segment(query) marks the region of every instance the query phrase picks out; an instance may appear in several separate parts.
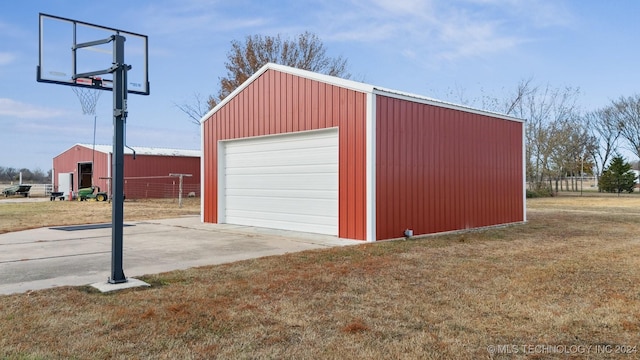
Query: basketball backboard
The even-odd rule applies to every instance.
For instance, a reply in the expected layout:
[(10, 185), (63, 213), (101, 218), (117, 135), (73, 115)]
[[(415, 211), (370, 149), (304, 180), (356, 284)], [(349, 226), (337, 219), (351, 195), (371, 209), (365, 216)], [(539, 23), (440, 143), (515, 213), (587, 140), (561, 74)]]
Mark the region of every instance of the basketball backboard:
[(125, 31), (46, 14), (39, 13), (39, 61), (37, 73), (37, 81), (51, 83), (108, 90), (112, 90), (113, 84), (113, 73), (108, 73), (92, 76), (76, 78), (78, 74), (90, 73), (110, 69), (114, 61), (112, 41), (82, 47), (76, 46), (108, 39), (115, 34), (125, 37), (124, 48), (125, 64), (132, 66), (127, 72), (127, 92), (136, 94), (149, 95), (148, 68), (148, 40), (147, 36)]

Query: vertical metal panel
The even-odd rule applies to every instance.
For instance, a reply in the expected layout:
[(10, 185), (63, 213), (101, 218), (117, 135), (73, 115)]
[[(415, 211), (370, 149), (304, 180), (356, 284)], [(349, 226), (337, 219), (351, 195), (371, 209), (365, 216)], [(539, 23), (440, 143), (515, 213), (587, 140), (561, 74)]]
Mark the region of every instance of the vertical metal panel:
[(415, 235), (433, 233), (523, 221), (522, 123), (378, 95), (376, 99), (376, 140), (376, 195), (377, 239), (401, 237), (405, 228), (413, 229)]
[(353, 137), (354, 147), (353, 151), (358, 156), (354, 156), (355, 166), (355, 175), (350, 186), (355, 194), (351, 207), (356, 216), (356, 224), (361, 224), (361, 226), (353, 226), (355, 232), (352, 238), (359, 239), (367, 239), (367, 233), (366, 229), (367, 219), (367, 215), (366, 206), (367, 202), (366, 171), (367, 166), (366, 151), (366, 121), (355, 121), (355, 119), (366, 119), (367, 115), (366, 107), (367, 103), (366, 94), (360, 94), (353, 91), (355, 103), (351, 106), (354, 111), (354, 127), (355, 133)]
[[(206, 167), (204, 178), (205, 196), (203, 210), (203, 218), (205, 222), (217, 222), (218, 216), (217, 200), (212, 199), (217, 196), (218, 141), (248, 137), (335, 127), (339, 127), (339, 237), (366, 240), (366, 183), (365, 179), (366, 155), (365, 133), (366, 107), (366, 94), (359, 92), (273, 70), (268, 70), (238, 94), (203, 123), (203, 155)], [(269, 126), (260, 124), (269, 121)]]

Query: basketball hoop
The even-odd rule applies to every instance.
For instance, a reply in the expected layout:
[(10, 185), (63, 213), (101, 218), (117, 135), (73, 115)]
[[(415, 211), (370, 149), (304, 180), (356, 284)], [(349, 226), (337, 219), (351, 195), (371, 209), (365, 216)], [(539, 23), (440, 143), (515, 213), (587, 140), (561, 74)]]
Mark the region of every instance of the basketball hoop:
[[(94, 118), (93, 131), (92, 166), (95, 166), (95, 153), (96, 131), (97, 124), (96, 107), (98, 101), (102, 92), (101, 89), (89, 87), (72, 87), (73, 91), (76, 95), (81, 104), (82, 110), (84, 115), (93, 115)], [(83, 84), (91, 86), (96, 86), (102, 83), (101, 78), (79, 78), (75, 80), (77, 84)], [(94, 186), (93, 171), (92, 169), (92, 176), (91, 180), (92, 186)]]
[[(81, 104), (83, 113), (85, 115), (95, 115), (96, 106), (102, 91), (96, 88), (84, 87), (72, 87), (73, 91), (76, 95)], [(80, 78), (76, 80), (76, 84), (85, 84), (93, 86), (97, 83), (101, 82), (99, 78), (95, 79), (82, 79)]]

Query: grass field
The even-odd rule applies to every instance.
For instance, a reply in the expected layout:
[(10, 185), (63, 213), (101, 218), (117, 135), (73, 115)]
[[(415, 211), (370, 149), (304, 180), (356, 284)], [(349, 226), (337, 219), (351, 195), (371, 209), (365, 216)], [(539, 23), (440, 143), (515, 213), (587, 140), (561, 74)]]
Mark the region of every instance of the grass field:
[[(111, 222), (111, 204), (107, 202), (85, 201), (52, 201), (30, 202), (14, 202), (16, 198), (0, 198), (0, 234), (15, 231), (49, 226), (97, 223), (106, 223)], [(127, 221), (178, 217), (185, 215), (200, 214), (200, 203), (198, 198), (185, 198), (183, 202), (183, 207), (179, 208), (177, 200), (167, 199), (141, 200), (127, 200), (124, 204), (124, 216)]]
[(143, 277), (153, 287), (106, 294), (97, 293), (88, 287), (68, 287), (0, 297), (0, 358), (18, 359), (61, 358), (129, 358), (350, 359), (457, 359), (638, 358), (640, 341), (640, 196), (622, 197), (561, 197), (529, 200), (527, 224), (466, 233), (303, 252)]

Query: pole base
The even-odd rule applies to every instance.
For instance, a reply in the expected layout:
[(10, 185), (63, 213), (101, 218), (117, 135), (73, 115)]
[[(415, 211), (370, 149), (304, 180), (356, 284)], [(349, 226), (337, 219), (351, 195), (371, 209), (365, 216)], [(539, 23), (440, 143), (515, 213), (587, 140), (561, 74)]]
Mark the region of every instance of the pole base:
[(113, 284), (108, 282), (106, 282), (91, 284), (92, 287), (95, 288), (101, 292), (104, 293), (127, 289), (139, 287), (150, 287), (151, 285), (140, 280), (133, 278), (129, 278), (126, 283)]
[(110, 276), (107, 281), (110, 284), (118, 284), (125, 283), (129, 280), (126, 277), (122, 279), (112, 279)]

